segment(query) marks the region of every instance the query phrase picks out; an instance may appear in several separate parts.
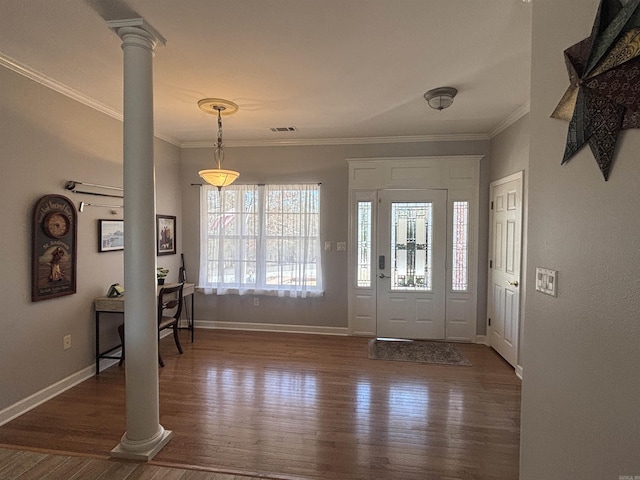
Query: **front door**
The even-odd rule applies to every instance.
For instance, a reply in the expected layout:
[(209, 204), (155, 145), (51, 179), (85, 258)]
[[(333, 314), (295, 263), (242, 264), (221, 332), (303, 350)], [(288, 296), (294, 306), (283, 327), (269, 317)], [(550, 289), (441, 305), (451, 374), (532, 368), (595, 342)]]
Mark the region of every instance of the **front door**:
[(491, 346), (515, 368), (518, 358), (518, 340), (520, 301), (520, 281), (522, 202), (522, 174), (516, 174), (491, 183), (491, 208), (489, 290), (489, 317), (490, 321), (488, 331)]
[(376, 297), (377, 304), (376, 336), (381, 337), (415, 339), (445, 339), (446, 273), (446, 226), (447, 190), (379, 190), (377, 257), (375, 263), (378, 272)]

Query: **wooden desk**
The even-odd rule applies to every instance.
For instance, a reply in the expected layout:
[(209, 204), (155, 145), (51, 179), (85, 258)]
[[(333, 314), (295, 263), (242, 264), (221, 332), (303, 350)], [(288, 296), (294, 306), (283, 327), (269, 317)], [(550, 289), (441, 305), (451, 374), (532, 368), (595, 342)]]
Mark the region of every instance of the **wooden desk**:
[[(100, 315), (103, 313), (119, 313), (124, 315), (126, 293), (123, 297), (99, 297), (94, 300), (95, 312), (96, 371), (96, 375), (99, 374), (99, 364), (100, 358), (119, 359), (119, 356), (110, 355), (110, 353), (117, 349), (122, 347), (122, 345), (118, 345), (105, 351), (100, 351)], [(191, 307), (190, 311), (186, 308), (184, 309), (187, 322), (187, 327), (179, 327), (182, 329), (187, 329), (191, 331), (191, 342), (194, 342), (194, 302), (195, 284), (184, 283), (182, 295), (185, 302), (187, 297), (191, 297)], [(162, 288), (167, 287), (177, 286), (177, 283), (168, 283), (157, 287), (158, 295)]]

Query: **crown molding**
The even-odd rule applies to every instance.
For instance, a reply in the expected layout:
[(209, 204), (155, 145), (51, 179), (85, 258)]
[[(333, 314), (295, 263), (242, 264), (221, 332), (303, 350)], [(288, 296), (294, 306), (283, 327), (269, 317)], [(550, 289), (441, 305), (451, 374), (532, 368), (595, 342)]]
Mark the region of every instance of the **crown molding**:
[[(106, 115), (123, 122), (123, 113), (99, 102), (94, 99), (55, 80), (31, 68), (0, 52), (0, 65), (10, 70), (65, 96)], [(178, 147), (182, 146), (179, 141), (167, 135), (155, 131), (154, 136)]]
[(488, 139), (493, 139), (497, 135), (509, 127), (521, 118), (530, 112), (530, 102), (528, 102), (519, 108), (514, 112), (510, 115), (503, 121), (491, 130), (488, 134)]
[[(232, 147), (304, 146), (358, 145), (373, 144), (389, 144), (460, 141), (479, 141), (490, 140), (528, 113), (530, 109), (529, 101), (488, 133), (472, 134), (454, 134), (376, 137), (332, 138), (312, 139), (274, 139), (225, 141), (225, 146)], [(122, 113), (35, 70), (0, 52), (0, 65), (65, 96), (120, 121), (124, 121)], [(207, 148), (216, 146), (214, 141), (202, 141), (184, 142), (160, 132), (154, 132), (155, 137), (180, 148)]]
[[(449, 134), (445, 135), (429, 135), (409, 136), (375, 137), (335, 138), (309, 139), (276, 139), (272, 140), (268, 139), (258, 140), (225, 140), (224, 145), (227, 147), (256, 147), (279, 146), (323, 146), (377, 144), (408, 143), (436, 142), (455, 141), (481, 141), (488, 140), (491, 138), (486, 134)], [(183, 142), (180, 148), (202, 148), (215, 147), (217, 144), (213, 141), (203, 141)]]
[(118, 120), (122, 121), (123, 117), (122, 113), (87, 96), (43, 74), (42, 74), (4, 54), (0, 53), (0, 65), (5, 67), (25, 77), (57, 92), (85, 105), (90, 107)]

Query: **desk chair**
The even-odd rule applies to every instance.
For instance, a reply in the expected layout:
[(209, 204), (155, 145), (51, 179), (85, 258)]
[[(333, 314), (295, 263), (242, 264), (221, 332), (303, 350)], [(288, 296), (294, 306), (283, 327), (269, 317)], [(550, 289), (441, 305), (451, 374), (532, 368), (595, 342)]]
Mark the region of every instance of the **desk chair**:
[[(160, 332), (165, 329), (169, 328), (173, 328), (173, 334), (177, 349), (181, 355), (183, 351), (180, 343), (178, 326), (182, 310), (182, 299), (183, 283), (180, 283), (178, 286), (162, 288), (158, 296), (158, 341), (160, 338)], [(160, 354), (158, 354), (159, 363), (162, 368), (165, 365)]]
[[(176, 346), (180, 354), (183, 353), (178, 334), (178, 325), (182, 309), (182, 297), (183, 283), (173, 287), (166, 287), (161, 289), (158, 295), (157, 315), (158, 325), (158, 342), (160, 339), (160, 332), (165, 329), (172, 328)], [(125, 357), (124, 324), (119, 324), (118, 331), (122, 345), (122, 352), (119, 365), (123, 364)], [(166, 366), (159, 352), (158, 359), (160, 367)]]

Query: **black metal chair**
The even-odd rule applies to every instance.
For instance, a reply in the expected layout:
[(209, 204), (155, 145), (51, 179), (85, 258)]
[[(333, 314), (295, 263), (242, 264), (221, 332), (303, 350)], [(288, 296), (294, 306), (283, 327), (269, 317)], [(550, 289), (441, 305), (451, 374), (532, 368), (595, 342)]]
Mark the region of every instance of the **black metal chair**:
[[(158, 328), (158, 342), (160, 339), (160, 332), (165, 329), (169, 328), (173, 328), (173, 334), (177, 349), (181, 355), (184, 352), (181, 346), (178, 333), (179, 329), (178, 327), (182, 309), (182, 299), (183, 283), (170, 287), (163, 287), (158, 294), (157, 316)], [(118, 331), (122, 345), (122, 352), (119, 365), (122, 365), (125, 359), (125, 351), (124, 324), (119, 324)], [(160, 367), (166, 366), (159, 352), (158, 359)]]

